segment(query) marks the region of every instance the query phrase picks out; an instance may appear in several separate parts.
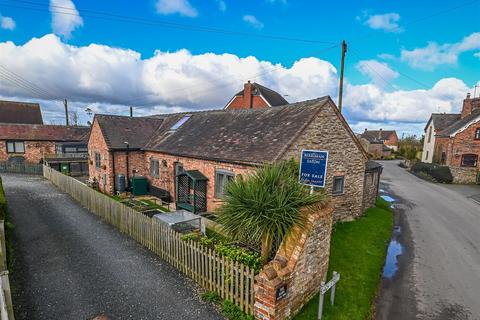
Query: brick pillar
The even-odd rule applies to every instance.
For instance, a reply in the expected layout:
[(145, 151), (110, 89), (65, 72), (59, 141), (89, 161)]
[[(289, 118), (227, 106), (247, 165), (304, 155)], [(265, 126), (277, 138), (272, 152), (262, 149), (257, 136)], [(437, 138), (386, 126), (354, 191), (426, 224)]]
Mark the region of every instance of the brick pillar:
[[(269, 320), (280, 320), (288, 318), (289, 314), (289, 308), (288, 290), (290, 283), (291, 270), (287, 267), (287, 260), (282, 257), (277, 257), (274, 261), (267, 266), (256, 278), (255, 291), (255, 297), (254, 314), (256, 319)], [(287, 296), (278, 296), (286, 287)]]
[(331, 229), (333, 220), (333, 207), (327, 204), (326, 206), (307, 209), (308, 223), (302, 228), (294, 228), (290, 236), (286, 238), (278, 250), (274, 260), (268, 263), (257, 276), (254, 287), (255, 294), (254, 315), (256, 319), (269, 320), (282, 320), (292, 318), (319, 290), (321, 281), (325, 278), (328, 267)]

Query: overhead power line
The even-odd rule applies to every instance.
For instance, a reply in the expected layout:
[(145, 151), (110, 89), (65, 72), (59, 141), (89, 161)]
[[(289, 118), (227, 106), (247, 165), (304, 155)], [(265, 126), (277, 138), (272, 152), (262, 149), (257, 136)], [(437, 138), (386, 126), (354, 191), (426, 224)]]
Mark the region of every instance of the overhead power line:
[(14, 4), (2, 2), (0, 5), (16, 8), (39, 11), (48, 11), (64, 15), (77, 16), (77, 11), (81, 13), (81, 17), (87, 17), (97, 19), (128, 23), (162, 27), (201, 32), (238, 36), (244, 36), (275, 40), (299, 42), (319, 44), (332, 44), (335, 42), (313, 39), (309, 39), (279, 35), (273, 35), (238, 31), (206, 26), (179, 23), (156, 19), (149, 19), (131, 16), (115, 14), (112, 13), (80, 8), (74, 9), (67, 7), (56, 5), (50, 5), (46, 3), (42, 3), (24, 0), (15, 0), (14, 2), (19, 4)]

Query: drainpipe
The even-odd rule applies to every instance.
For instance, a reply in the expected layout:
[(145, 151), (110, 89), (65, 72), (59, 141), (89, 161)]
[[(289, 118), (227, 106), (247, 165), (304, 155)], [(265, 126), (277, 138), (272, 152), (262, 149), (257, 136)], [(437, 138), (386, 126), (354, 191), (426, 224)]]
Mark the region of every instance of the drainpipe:
[(112, 159), (112, 165), (113, 181), (113, 193), (115, 196), (116, 192), (116, 179), (115, 162), (115, 152), (113, 151), (111, 151)]
[(126, 172), (127, 188), (131, 187), (130, 186), (129, 177), (129, 144), (128, 142), (124, 142), (126, 146)]

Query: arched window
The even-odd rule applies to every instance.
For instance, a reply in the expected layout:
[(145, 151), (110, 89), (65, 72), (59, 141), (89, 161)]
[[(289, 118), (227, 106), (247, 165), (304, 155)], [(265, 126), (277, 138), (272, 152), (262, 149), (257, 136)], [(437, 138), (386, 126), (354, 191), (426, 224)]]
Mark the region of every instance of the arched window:
[(478, 155), (474, 154), (463, 154), (462, 157), (461, 162), (461, 166), (464, 167), (477, 167), (478, 159)]
[(432, 130), (432, 126), (430, 126), (428, 136), (428, 141), (426, 142), (430, 143), (431, 142)]

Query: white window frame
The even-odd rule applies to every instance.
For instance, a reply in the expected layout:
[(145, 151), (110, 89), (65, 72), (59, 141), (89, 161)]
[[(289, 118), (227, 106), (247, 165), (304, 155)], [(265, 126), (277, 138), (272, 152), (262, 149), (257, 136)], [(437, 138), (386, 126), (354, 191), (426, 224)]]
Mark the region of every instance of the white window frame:
[(215, 198), (219, 199), (223, 199), (225, 195), (225, 190), (227, 183), (235, 178), (235, 174), (231, 171), (223, 169), (216, 169), (215, 172), (215, 181), (214, 188)]
[[(24, 141), (21, 141), (10, 140), (6, 141), (6, 147), (7, 153), (19, 153), (24, 154), (25, 152), (25, 145)], [(21, 143), (21, 147), (19, 148), (19, 146)], [(17, 150), (20, 149), (21, 149), (21, 151)], [(9, 150), (14, 150), (12, 151)]]
[(150, 173), (152, 176), (153, 177), (158, 179), (160, 176), (160, 172), (159, 167), (160, 163), (158, 159), (151, 158), (150, 161)]

